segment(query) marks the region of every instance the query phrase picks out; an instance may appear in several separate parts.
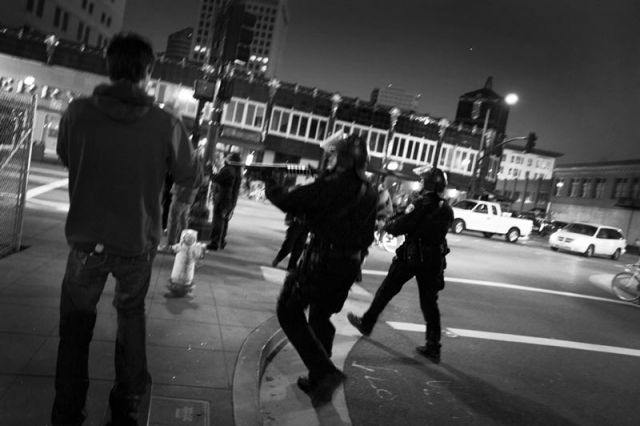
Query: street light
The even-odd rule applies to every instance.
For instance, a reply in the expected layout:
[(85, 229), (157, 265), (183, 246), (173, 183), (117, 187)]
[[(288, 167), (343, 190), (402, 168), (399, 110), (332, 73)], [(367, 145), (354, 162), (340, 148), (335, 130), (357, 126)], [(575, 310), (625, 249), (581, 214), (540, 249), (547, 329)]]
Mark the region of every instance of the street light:
[[(485, 151), (488, 145), (486, 141), (490, 133), (491, 135), (491, 139), (490, 143), (493, 143), (493, 138), (495, 135), (494, 131), (488, 132), (488, 123), (492, 110), (490, 106), (488, 106), (485, 114), (483, 128), (481, 135), (480, 144), (478, 152), (478, 156), (476, 162), (476, 166), (473, 171), (470, 191), (472, 196), (476, 196), (479, 189), (483, 190), (484, 183), (484, 179), (486, 172), (486, 158)], [(511, 93), (506, 95), (503, 99), (508, 106), (515, 105), (519, 99), (518, 95), (514, 93)]]
[(271, 118), (274, 102), (275, 96), (281, 84), (279, 80), (275, 78), (271, 78), (267, 84), (268, 88), (268, 96), (269, 96), (265, 112), (265, 117), (263, 120), (263, 127), (261, 133), (262, 142), (264, 143), (269, 132), (269, 128), (271, 124)]
[(388, 165), (387, 163), (389, 154), (388, 152), (391, 147), (390, 143), (391, 143), (393, 139), (398, 118), (402, 112), (396, 107), (394, 107), (389, 110), (390, 120), (390, 125), (387, 136), (384, 143), (383, 150), (383, 155), (381, 169), (386, 169)]
[(440, 154), (446, 130), (449, 127), (450, 123), (446, 118), (441, 118), (438, 122), (439, 129), (438, 134), (439, 135), (437, 143), (434, 157), (433, 166), (431, 167), (437, 168), (439, 160)]

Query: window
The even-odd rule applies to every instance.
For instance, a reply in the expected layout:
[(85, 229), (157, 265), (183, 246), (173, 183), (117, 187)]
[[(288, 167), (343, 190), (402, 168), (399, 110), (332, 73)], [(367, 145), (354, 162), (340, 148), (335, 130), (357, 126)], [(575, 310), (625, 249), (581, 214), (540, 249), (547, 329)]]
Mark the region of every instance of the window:
[(581, 180), (577, 178), (573, 178), (575, 179), (571, 179), (570, 193), (569, 197), (579, 197), (581, 196), (580, 192), (581, 188)]
[(65, 11), (64, 13), (63, 11), (62, 26), (62, 28), (61, 26), (62, 31), (66, 32), (68, 28), (69, 18), (69, 13)]
[(102, 13), (101, 14), (100, 22), (103, 23), (105, 22), (106, 16), (104, 12)]
[(590, 179), (585, 179), (582, 184), (582, 198), (592, 198), (592, 180)]
[(86, 9), (88, 1), (89, 0), (83, 0), (82, 3), (82, 8), (85, 9)]
[(237, 103), (236, 107), (233, 121), (237, 123), (242, 123), (242, 121), (245, 109), (245, 104), (243, 103)]
[(323, 140), (325, 137), (325, 136), (327, 129), (328, 122), (323, 120), (319, 122), (319, 127), (317, 135), (317, 139), (319, 140)]
[(106, 23), (107, 27), (110, 27), (111, 23), (111, 17), (109, 16), (107, 17), (107, 21)]
[(85, 29), (84, 40), (83, 42), (86, 44), (90, 43), (89, 42), (90, 34), (90, 28), (88, 25)]
[(292, 114), (291, 117), (291, 124), (290, 131), (293, 135), (297, 134), (300, 118), (300, 116), (296, 114)]
[(565, 227), (564, 229), (569, 232), (590, 236), (594, 236), (597, 230), (597, 228), (593, 226), (585, 224), (576, 223), (572, 223)]
[(597, 178), (596, 181), (595, 194), (595, 198), (600, 199), (604, 198), (606, 180), (603, 178)]
[(630, 197), (633, 199), (640, 199), (640, 179), (636, 178), (633, 181), (631, 188), (631, 192)]
[(94, 5), (95, 4), (91, 3), (89, 5), (88, 12), (89, 10), (89, 14), (92, 14), (94, 9)]
[(30, 12), (32, 12), (34, 7), (34, 0), (27, 0), (26, 6), (26, 10)]
[(298, 131), (298, 136), (306, 137), (307, 132), (308, 118), (303, 116), (303, 117), (300, 118), (300, 125)]
[(58, 28), (60, 26), (61, 10), (58, 6), (57, 8), (56, 6), (54, 16), (54, 21), (53, 23), (54, 27)]
[(237, 102), (233, 100), (227, 104), (225, 110), (224, 120), (228, 122), (231, 122), (234, 114), (235, 107)]
[(627, 194), (628, 179), (626, 178), (617, 178), (615, 181), (614, 189), (612, 198), (621, 198), (626, 196)]
[(262, 127), (263, 125), (265, 113), (265, 107), (263, 106), (257, 106), (256, 111), (256, 113), (253, 124), (256, 127)]
[(244, 123), (247, 125), (252, 126), (254, 121), (255, 116), (256, 106), (250, 103), (247, 107), (247, 112)]
[(76, 37), (79, 42), (81, 40), (84, 33), (84, 24), (83, 22), (79, 22), (78, 24), (77, 37)]
[(38, 0), (37, 8), (36, 11), (36, 15), (37, 17), (41, 17), (43, 16), (44, 4), (44, 0)]
[(474, 211), (476, 213), (486, 214), (490, 213), (488, 211), (487, 205), (483, 204), (479, 204)]
[(283, 112), (282, 115), (282, 117), (279, 128), (279, 131), (283, 133), (286, 133), (288, 128), (289, 123), (289, 119), (290, 115), (288, 112)]
[(471, 118), (474, 119), (474, 120), (479, 118), (480, 116), (480, 112), (482, 104), (482, 100), (477, 100), (473, 102)]
[(318, 123), (318, 119), (314, 118), (312, 118), (310, 122), (309, 131), (309, 137), (313, 139), (318, 139), (317, 134)]

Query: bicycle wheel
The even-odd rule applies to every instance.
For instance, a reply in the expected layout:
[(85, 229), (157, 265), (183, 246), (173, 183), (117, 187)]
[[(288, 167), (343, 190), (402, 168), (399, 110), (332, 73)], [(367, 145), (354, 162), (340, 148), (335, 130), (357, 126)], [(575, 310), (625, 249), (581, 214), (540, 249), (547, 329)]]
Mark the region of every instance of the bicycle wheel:
[(632, 302), (637, 301), (640, 297), (640, 280), (637, 276), (627, 272), (621, 272), (614, 276), (612, 280), (612, 291), (619, 299)]

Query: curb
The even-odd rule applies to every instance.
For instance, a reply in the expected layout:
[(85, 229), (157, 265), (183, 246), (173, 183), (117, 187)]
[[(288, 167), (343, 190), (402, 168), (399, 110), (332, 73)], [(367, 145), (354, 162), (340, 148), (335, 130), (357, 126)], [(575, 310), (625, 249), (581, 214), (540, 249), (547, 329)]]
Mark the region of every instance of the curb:
[(255, 426), (263, 424), (260, 403), (260, 383), (267, 364), (288, 342), (279, 324), (277, 317), (273, 316), (253, 330), (246, 338), (241, 348), (235, 365), (232, 386), (232, 401), (234, 426)]

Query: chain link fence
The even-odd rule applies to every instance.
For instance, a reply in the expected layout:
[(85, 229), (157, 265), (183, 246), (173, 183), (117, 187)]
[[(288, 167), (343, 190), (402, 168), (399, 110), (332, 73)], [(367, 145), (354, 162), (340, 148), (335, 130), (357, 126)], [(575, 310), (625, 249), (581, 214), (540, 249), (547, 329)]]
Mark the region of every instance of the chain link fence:
[(32, 146), (32, 128), (36, 101), (35, 97), (7, 92), (0, 92), (0, 258), (19, 250), (21, 244), (23, 212), (25, 207), (27, 183)]

